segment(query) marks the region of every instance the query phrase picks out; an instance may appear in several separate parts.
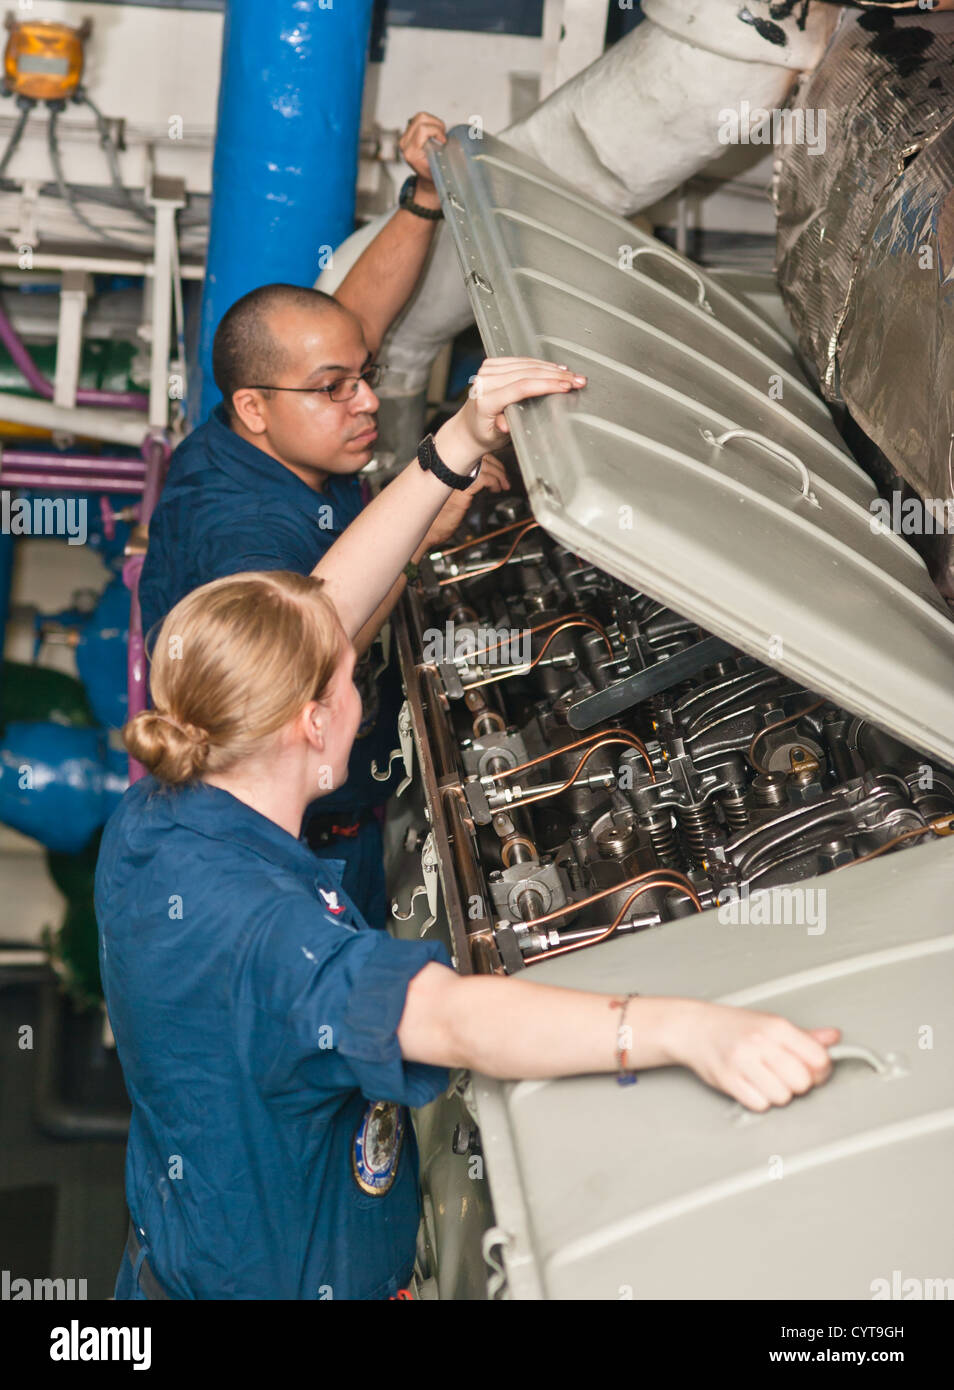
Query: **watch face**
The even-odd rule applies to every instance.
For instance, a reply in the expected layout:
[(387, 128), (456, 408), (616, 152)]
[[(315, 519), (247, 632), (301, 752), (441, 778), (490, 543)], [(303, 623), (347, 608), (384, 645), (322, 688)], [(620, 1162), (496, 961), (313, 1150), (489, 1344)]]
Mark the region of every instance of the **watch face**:
[(433, 469), (433, 465), (436, 454), (436, 450), (432, 435), (428, 435), (420, 442), (419, 449), (419, 458), (425, 469)]

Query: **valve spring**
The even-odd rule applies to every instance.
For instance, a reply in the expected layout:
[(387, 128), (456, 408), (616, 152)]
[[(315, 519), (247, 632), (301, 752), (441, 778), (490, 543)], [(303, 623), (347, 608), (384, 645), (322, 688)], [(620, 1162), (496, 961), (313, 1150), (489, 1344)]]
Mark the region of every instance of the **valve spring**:
[(724, 793), (721, 799), (721, 804), (724, 811), (727, 825), (731, 832), (741, 831), (747, 828), (749, 821), (749, 813), (742, 793), (738, 791)]
[(639, 817), (640, 827), (647, 831), (653, 848), (658, 859), (662, 865), (674, 866), (679, 864), (679, 855), (670, 813), (664, 809), (651, 811)]
[(690, 806), (678, 808), (677, 814), (691, 857), (700, 864), (705, 858), (707, 851), (706, 838), (707, 834), (717, 831), (717, 827), (713, 807), (705, 803), (698, 803)]

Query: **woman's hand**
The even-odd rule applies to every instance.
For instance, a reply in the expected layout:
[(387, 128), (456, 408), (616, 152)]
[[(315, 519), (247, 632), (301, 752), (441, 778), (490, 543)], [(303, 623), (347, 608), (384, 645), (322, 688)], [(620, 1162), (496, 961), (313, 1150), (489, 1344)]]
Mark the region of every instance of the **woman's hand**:
[(832, 1027), (803, 1030), (780, 1016), (684, 999), (674, 1017), (668, 1045), (673, 1061), (690, 1068), (703, 1080), (733, 1097), (750, 1110), (765, 1111), (773, 1105), (782, 1105), (828, 1079), (832, 1064), (826, 1049), (840, 1040), (840, 1031)]
[(439, 455), (453, 470), (462, 473), (469, 472), (484, 453), (500, 448), (508, 440), (509, 430), (504, 414), (505, 407), (529, 398), (579, 389), (586, 384), (586, 377), (574, 373), (564, 366), (532, 358), (488, 358), (482, 364), (472, 383), (467, 402), (456, 415), (436, 432), (435, 443)]

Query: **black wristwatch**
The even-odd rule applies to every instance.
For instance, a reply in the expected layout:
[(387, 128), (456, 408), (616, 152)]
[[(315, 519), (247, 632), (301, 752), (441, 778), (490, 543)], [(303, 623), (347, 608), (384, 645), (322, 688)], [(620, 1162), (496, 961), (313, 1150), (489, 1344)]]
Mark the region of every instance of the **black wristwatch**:
[(461, 475), (448, 468), (438, 455), (433, 434), (428, 434), (419, 444), (417, 454), (418, 461), (424, 471), (430, 471), (442, 482), (453, 489), (466, 490), (478, 476), (481, 465), (480, 460), (470, 475)]
[(412, 174), (402, 186), (399, 197), (399, 207), (427, 220), (442, 220), (444, 215), (442, 209), (435, 209), (427, 208), (413, 201), (416, 190), (418, 179), (417, 174)]

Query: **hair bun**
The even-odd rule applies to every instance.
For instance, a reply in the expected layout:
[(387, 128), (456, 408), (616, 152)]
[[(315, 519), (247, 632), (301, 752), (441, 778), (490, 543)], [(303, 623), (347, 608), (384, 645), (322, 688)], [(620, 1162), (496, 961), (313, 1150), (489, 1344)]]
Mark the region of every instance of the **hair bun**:
[(194, 743), (208, 742), (208, 733), (194, 724), (179, 720), (163, 711), (154, 710), (150, 712), (158, 719), (170, 725), (181, 733), (185, 738)]
[(145, 710), (135, 717), (123, 728), (123, 741), (128, 751), (161, 781), (172, 784), (184, 783), (202, 775), (209, 756), (210, 742), (208, 733), (194, 724), (178, 720), (174, 716), (158, 710)]

